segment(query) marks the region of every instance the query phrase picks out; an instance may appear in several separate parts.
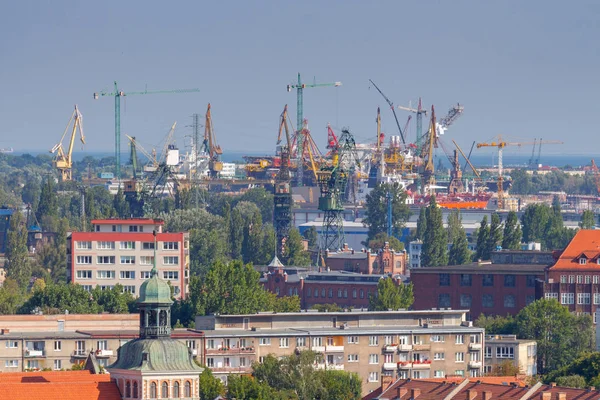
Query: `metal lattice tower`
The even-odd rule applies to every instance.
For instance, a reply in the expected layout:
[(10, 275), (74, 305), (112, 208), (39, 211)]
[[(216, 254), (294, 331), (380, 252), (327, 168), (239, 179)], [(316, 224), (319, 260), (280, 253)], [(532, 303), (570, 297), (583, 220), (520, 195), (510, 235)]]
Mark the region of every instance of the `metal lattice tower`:
[(289, 233), (292, 223), (292, 204), (291, 181), (289, 167), (289, 149), (285, 145), (281, 152), (281, 167), (275, 179), (274, 206), (274, 223), (276, 234), (277, 247), (275, 251), (279, 254), (283, 254), (283, 249), (285, 244), (285, 240), (289, 237)]

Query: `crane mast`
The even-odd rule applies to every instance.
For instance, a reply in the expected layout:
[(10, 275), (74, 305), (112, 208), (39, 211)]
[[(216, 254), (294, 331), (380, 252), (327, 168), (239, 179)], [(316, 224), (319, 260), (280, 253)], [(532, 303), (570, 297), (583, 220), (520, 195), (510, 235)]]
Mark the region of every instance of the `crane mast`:
[(395, 109), (393, 102), (386, 97), (385, 95), (371, 79), (369, 79), (369, 80), (380, 94), (381, 94), (390, 107), (393, 113), (395, 120), (403, 145), (405, 145), (406, 144), (403, 132), (400, 126)]
[(287, 121), (287, 104), (280, 117), (279, 134), (277, 144), (281, 142), (282, 131), (285, 130), (287, 143), (281, 148), (281, 167), (275, 179), (274, 194), (274, 223), (276, 234), (276, 254), (285, 254), (285, 243), (289, 235), (289, 231), (292, 225), (292, 209), (293, 203), (291, 185), (291, 178), (289, 168), (291, 147), (291, 143)]
[[(83, 131), (82, 120), (82, 116), (78, 109), (77, 104), (72, 114), (60, 140), (49, 152), (57, 154), (53, 162), (54, 166), (60, 171), (62, 181), (68, 181), (72, 180), (72, 154), (77, 133), (79, 131), (81, 144), (85, 144), (85, 137)], [(71, 123), (73, 123), (69, 142), (68, 151), (64, 151), (62, 143), (69, 130)]]
[(204, 146), (209, 154), (209, 169), (211, 178), (218, 178), (219, 175), (223, 168), (223, 164), (221, 160), (222, 150), (220, 146), (216, 142), (216, 138), (214, 132), (211, 113), (211, 106), (209, 102), (207, 109), (205, 124)]

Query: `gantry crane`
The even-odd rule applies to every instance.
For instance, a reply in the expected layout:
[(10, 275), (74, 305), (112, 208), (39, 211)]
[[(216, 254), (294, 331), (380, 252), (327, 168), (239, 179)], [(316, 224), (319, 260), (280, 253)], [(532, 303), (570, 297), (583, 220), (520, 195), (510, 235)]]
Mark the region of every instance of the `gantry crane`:
[(210, 178), (218, 178), (219, 174), (223, 168), (223, 164), (221, 160), (222, 150), (220, 146), (216, 142), (216, 138), (214, 132), (211, 111), (211, 106), (209, 102), (207, 109), (205, 120), (205, 132), (203, 146), (204, 148), (204, 152), (209, 154), (209, 166)]
[(417, 109), (413, 108), (410, 103), (409, 106), (410, 107), (398, 106), (398, 109), (411, 112), (417, 114), (416, 127), (416, 138), (415, 143), (418, 152), (421, 148), (422, 132), (422, 125), (423, 115), (427, 116), (427, 110), (422, 108), (422, 99), (419, 97)]
[[(498, 184), (498, 206), (500, 209), (504, 208), (503, 171), (503, 151), (504, 147), (509, 146), (516, 146), (531, 145), (535, 142), (508, 142), (504, 141), (501, 135), (497, 135), (497, 140), (489, 142), (477, 143), (477, 148), (488, 147), (496, 147), (498, 150), (498, 176), (497, 180)], [(563, 141), (549, 140), (539, 140), (540, 147), (542, 143), (547, 144), (563, 144)]]
[(135, 95), (158, 94), (167, 94), (184, 93), (199, 92), (200, 90), (196, 88), (192, 89), (182, 89), (168, 90), (150, 91), (146, 90), (137, 92), (124, 92), (118, 89), (117, 81), (114, 81), (114, 92), (110, 93), (103, 91), (94, 93), (93, 95), (94, 99), (99, 99), (100, 96), (114, 96), (115, 100), (115, 154), (116, 158), (115, 171), (115, 176), (118, 181), (121, 177), (120, 145), (121, 139), (121, 125), (120, 121), (121, 117), (120, 106), (121, 97)]
[[(298, 73), (298, 84), (287, 84), (287, 91), (289, 92), (293, 89), (297, 89), (297, 128), (298, 132), (302, 130), (304, 125), (303, 104), (303, 91), (305, 88), (324, 87), (338, 87), (343, 84), (339, 81), (331, 83), (322, 83), (318, 84), (314, 81), (313, 84), (302, 84), (300, 73)], [(302, 152), (304, 148), (302, 141), (303, 140), (302, 135), (296, 134), (297, 140), (297, 144), (296, 148), (297, 152), (298, 166), (302, 165)], [(303, 170), (299, 167), (296, 173), (297, 186), (303, 186)]]
[[(85, 138), (82, 125), (82, 116), (78, 109), (77, 105), (75, 105), (75, 109), (71, 116), (63, 134), (60, 140), (49, 152), (57, 154), (53, 162), (54, 166), (61, 172), (61, 181), (68, 181), (72, 180), (72, 154), (77, 130), (79, 130), (81, 143), (85, 145)], [(62, 143), (72, 122), (73, 124), (67, 152), (64, 151)]]

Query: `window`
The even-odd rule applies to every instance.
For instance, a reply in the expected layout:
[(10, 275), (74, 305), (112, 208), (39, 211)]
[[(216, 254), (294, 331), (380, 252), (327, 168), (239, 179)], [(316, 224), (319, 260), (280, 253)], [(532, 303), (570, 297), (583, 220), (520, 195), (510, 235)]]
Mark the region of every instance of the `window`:
[(138, 383), (134, 381), (133, 384), (133, 395), (132, 397), (137, 399), (138, 397)]
[(434, 373), (434, 378), (444, 378), (445, 376), (444, 370), (435, 370)]
[(464, 370), (455, 370), (455, 375), (463, 377), (461, 376), (464, 376)]
[(115, 271), (113, 270), (98, 270), (97, 273), (97, 279), (115, 279)]
[(99, 285), (96, 287), (99, 287), (102, 291), (107, 290), (112, 290), (114, 287), (114, 285)]
[(569, 275), (569, 279), (568, 279), (570, 284), (575, 283), (575, 276), (573, 275)]
[(469, 294), (461, 294), (460, 297), (460, 305), (461, 307), (470, 308), (472, 304), (472, 296)]
[(450, 286), (450, 274), (446, 273), (440, 273), (439, 276), (439, 286)]
[(574, 293), (561, 293), (561, 304), (574, 304)]
[(464, 362), (464, 352), (456, 352), (455, 355), (455, 362)]
[(378, 340), (378, 336), (369, 336), (369, 346), (378, 346), (379, 344)]
[(486, 346), (485, 348), (485, 352), (484, 357), (487, 358), (492, 358), (492, 350), (491, 346)]
[(134, 250), (135, 248), (135, 242), (133, 241), (121, 241), (119, 246), (120, 250)]
[(92, 290), (92, 285), (82, 285), (83, 289), (89, 292), (93, 291)]
[(178, 265), (179, 263), (179, 257), (177, 256), (164, 256), (163, 259), (163, 264), (166, 265)]
[(214, 368), (215, 364), (214, 362), (214, 358), (210, 357), (209, 356), (206, 360), (207, 367), (212, 368)]
[(357, 290), (355, 289), (353, 289), (352, 294), (352, 298), (355, 299), (357, 298)]
[(450, 294), (444, 293), (438, 295), (438, 307), (441, 308), (446, 308), (450, 307)]
[(246, 357), (240, 357), (239, 362), (239, 366), (241, 367), (245, 367), (246, 365)]
[(445, 358), (445, 353), (441, 352), (443, 353), (434, 353), (434, 360), (444, 360)]
[(97, 264), (115, 264), (115, 256), (97, 256)]
[(535, 295), (527, 295), (526, 298), (526, 306), (534, 302), (535, 300)]
[(129, 232), (138, 232), (138, 226), (132, 225), (130, 225), (129, 228)]
[(550, 293), (545, 293), (545, 298), (548, 299), (557, 299), (558, 301), (558, 293), (554, 292), (548, 292)]
[(135, 271), (120, 271), (120, 279), (135, 279)]
[(328, 296), (329, 298), (333, 298), (333, 289), (330, 288), (328, 291)]
[(392, 345), (394, 342), (394, 336), (387, 335), (385, 336), (384, 337), (384, 344), (387, 346)]
[(173, 396), (171, 397), (175, 398), (175, 399), (180, 397), (180, 385), (178, 381), (175, 381), (173, 384)]
[(165, 399), (167, 399), (169, 396), (168, 384), (167, 382), (163, 382), (161, 386), (162, 386), (161, 391), (161, 397)]
[(342, 298), (342, 289), (338, 289), (337, 296), (338, 298)]
[(455, 338), (455, 344), (464, 344), (464, 335), (456, 335)]
[(6, 341), (6, 348), (18, 348), (18, 341), (12, 341), (8, 340), (10, 341)]
[(297, 347), (306, 347), (306, 337), (297, 337), (296, 339), (296, 343)]
[(58, 359), (53, 361), (55, 362), (54, 363), (53, 368), (54, 370), (58, 370), (62, 369), (62, 360)]
[(515, 287), (516, 278), (515, 275), (510, 274), (504, 276), (504, 287)]
[(422, 345), (423, 343), (422, 337), (420, 335), (416, 335), (414, 336), (413, 337), (413, 345)]
[(494, 302), (493, 295), (489, 294), (483, 294), (482, 297), (482, 306), (490, 308), (490, 307), (494, 307)]
[(76, 259), (76, 264), (92, 264), (92, 256), (77, 256)]
[(492, 287), (494, 284), (494, 275), (490, 274), (484, 274), (482, 278), (482, 286), (487, 287)]
[(582, 265), (586, 265), (587, 263), (587, 259), (585, 257), (581, 257), (579, 260), (579, 264)]
[(142, 249), (145, 250), (154, 250), (154, 242), (143, 242), (142, 245)]
[(594, 293), (593, 301), (595, 305), (596, 305), (600, 304), (600, 293)]
[(577, 275), (577, 284), (582, 284), (583, 282), (583, 276), (581, 275)]
[(359, 355), (357, 354), (348, 354), (348, 362), (358, 362), (359, 360)]
[(120, 256), (120, 264), (135, 264), (135, 256)]
[(309, 287), (306, 292), (306, 297), (311, 297), (312, 291)]
[(528, 345), (527, 348), (527, 355), (528, 357), (532, 357), (536, 356), (536, 345)]
[(560, 278), (560, 283), (562, 284), (566, 284), (567, 282), (567, 276), (565, 275), (561, 275)]
[(92, 242), (90, 241), (77, 241), (76, 244), (76, 249), (81, 250), (91, 250), (92, 248)]
[(62, 342), (60, 341), (54, 341), (54, 351), (61, 351), (62, 349)]
[(369, 364), (378, 364), (379, 362), (378, 354), (370, 354), (369, 357)]
[[(593, 278), (593, 284), (598, 284), (600, 279), (600, 276), (598, 275), (594, 275)], [(600, 261), (600, 258), (599, 259)]]
[(18, 366), (18, 360), (6, 360), (5, 363), (5, 367), (10, 368), (17, 368)]
[(150, 385), (150, 398), (157, 398), (157, 386), (156, 382), (152, 382)]
[(271, 345), (271, 338), (260, 338), (259, 343), (259, 345)]
[(460, 286), (471, 286), (472, 282), (472, 275), (470, 274), (460, 274)]
[(368, 377), (368, 381), (371, 382), (378, 382), (379, 380), (378, 376), (378, 372), (370, 372)]
[(513, 359), (514, 357), (514, 348), (510, 346), (498, 346), (496, 349), (496, 358), (508, 358)]
[(179, 248), (179, 242), (163, 242), (163, 250), (178, 250)]
[(515, 296), (513, 295), (505, 295), (504, 298), (504, 307), (507, 308), (514, 308), (515, 306)]
[(327, 289), (323, 288), (321, 290), (321, 297), (325, 298), (326, 296), (326, 290)]
[(115, 248), (115, 243), (111, 241), (98, 241), (96, 247), (99, 250), (114, 250)]
[(91, 279), (92, 277), (92, 271), (90, 270), (77, 270), (76, 273), (77, 278), (80, 279)]
[(151, 271), (141, 271), (140, 274), (141, 279), (145, 280), (150, 278), (151, 274)]
[(364, 290), (362, 289), (361, 288), (359, 292), (360, 294), (360, 298), (363, 299), (364, 299)]
[(123, 288), (123, 293), (128, 293), (135, 294), (136, 292), (136, 286), (134, 285), (124, 285)]
[(184, 397), (191, 397), (191, 385), (190, 381), (186, 381), (184, 385)]
[(591, 276), (589, 275), (585, 275), (584, 280), (585, 278), (585, 284), (590, 284), (591, 282)]
[(289, 339), (288, 337), (284, 337), (279, 339), (279, 347), (282, 348), (288, 348), (289, 346)]
[(590, 304), (591, 293), (578, 293), (577, 296), (577, 304)]
[(163, 278), (166, 280), (178, 280), (179, 272), (180, 271), (163, 271)]
[[(319, 290), (320, 289), (316, 288), (314, 290), (314, 296), (315, 298), (319, 297)], [(311, 290), (309, 289), (308, 289), (309, 291)]]
[(535, 287), (536, 277), (535, 275), (526, 275), (526, 286), (530, 288), (534, 288)]
[(343, 297), (346, 298), (348, 297), (348, 293), (347, 289), (344, 289), (343, 292)]
[(445, 342), (445, 338), (444, 335), (431, 335), (431, 342), (439, 343), (443, 343)]
[(322, 347), (323, 345), (323, 338), (321, 337), (313, 337), (312, 340), (312, 346), (315, 347)]
[(357, 344), (359, 343), (359, 339), (358, 336), (348, 336), (347, 340), (348, 344)]

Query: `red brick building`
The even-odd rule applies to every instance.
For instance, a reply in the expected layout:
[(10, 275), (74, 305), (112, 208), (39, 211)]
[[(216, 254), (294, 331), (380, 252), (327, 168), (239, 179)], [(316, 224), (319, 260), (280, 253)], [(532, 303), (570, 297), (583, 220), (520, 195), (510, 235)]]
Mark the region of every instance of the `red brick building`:
[[(476, 320), (481, 314), (490, 315), (516, 315), (520, 310), (540, 296), (536, 296), (536, 281), (544, 280), (544, 271), (547, 264), (501, 264), (493, 263), (476, 263), (458, 266), (430, 267), (411, 270), (411, 280), (414, 286), (415, 301), (412, 309), (419, 310), (437, 308), (470, 309), (467, 319)], [(519, 259), (523, 262), (528, 261), (522, 253), (529, 253), (524, 251), (519, 253)], [(528, 252), (536, 256), (533, 260), (540, 260), (538, 252)], [(505, 252), (497, 252), (503, 255), (499, 259), (507, 260)], [(544, 262), (548, 260), (548, 256), (540, 258)], [(492, 255), (493, 262), (495, 257)]]
[(562, 304), (568, 307), (571, 312), (592, 314), (596, 324), (596, 310), (600, 303), (600, 230), (579, 230), (554, 264), (546, 268), (542, 290), (544, 298), (555, 298)]
[[(336, 304), (342, 307), (363, 308), (369, 306), (369, 297), (377, 292), (377, 286), (380, 279), (387, 275), (368, 275), (342, 271), (311, 272), (294, 268), (285, 268), (277, 258), (268, 266), (268, 272), (264, 273), (261, 281), (266, 289), (280, 296), (299, 295), (302, 309), (308, 309), (317, 304)], [(398, 276), (394, 278), (397, 284), (402, 284), (403, 279)]]
[(334, 271), (344, 271), (365, 274), (390, 274), (394, 275), (398, 274), (402, 275), (406, 275), (406, 251), (402, 251), (398, 252), (390, 248), (389, 243), (386, 242), (383, 248), (376, 251), (370, 249), (358, 251), (350, 248), (346, 243), (340, 251), (334, 252), (327, 252), (326, 259), (326, 265), (329, 270)]

